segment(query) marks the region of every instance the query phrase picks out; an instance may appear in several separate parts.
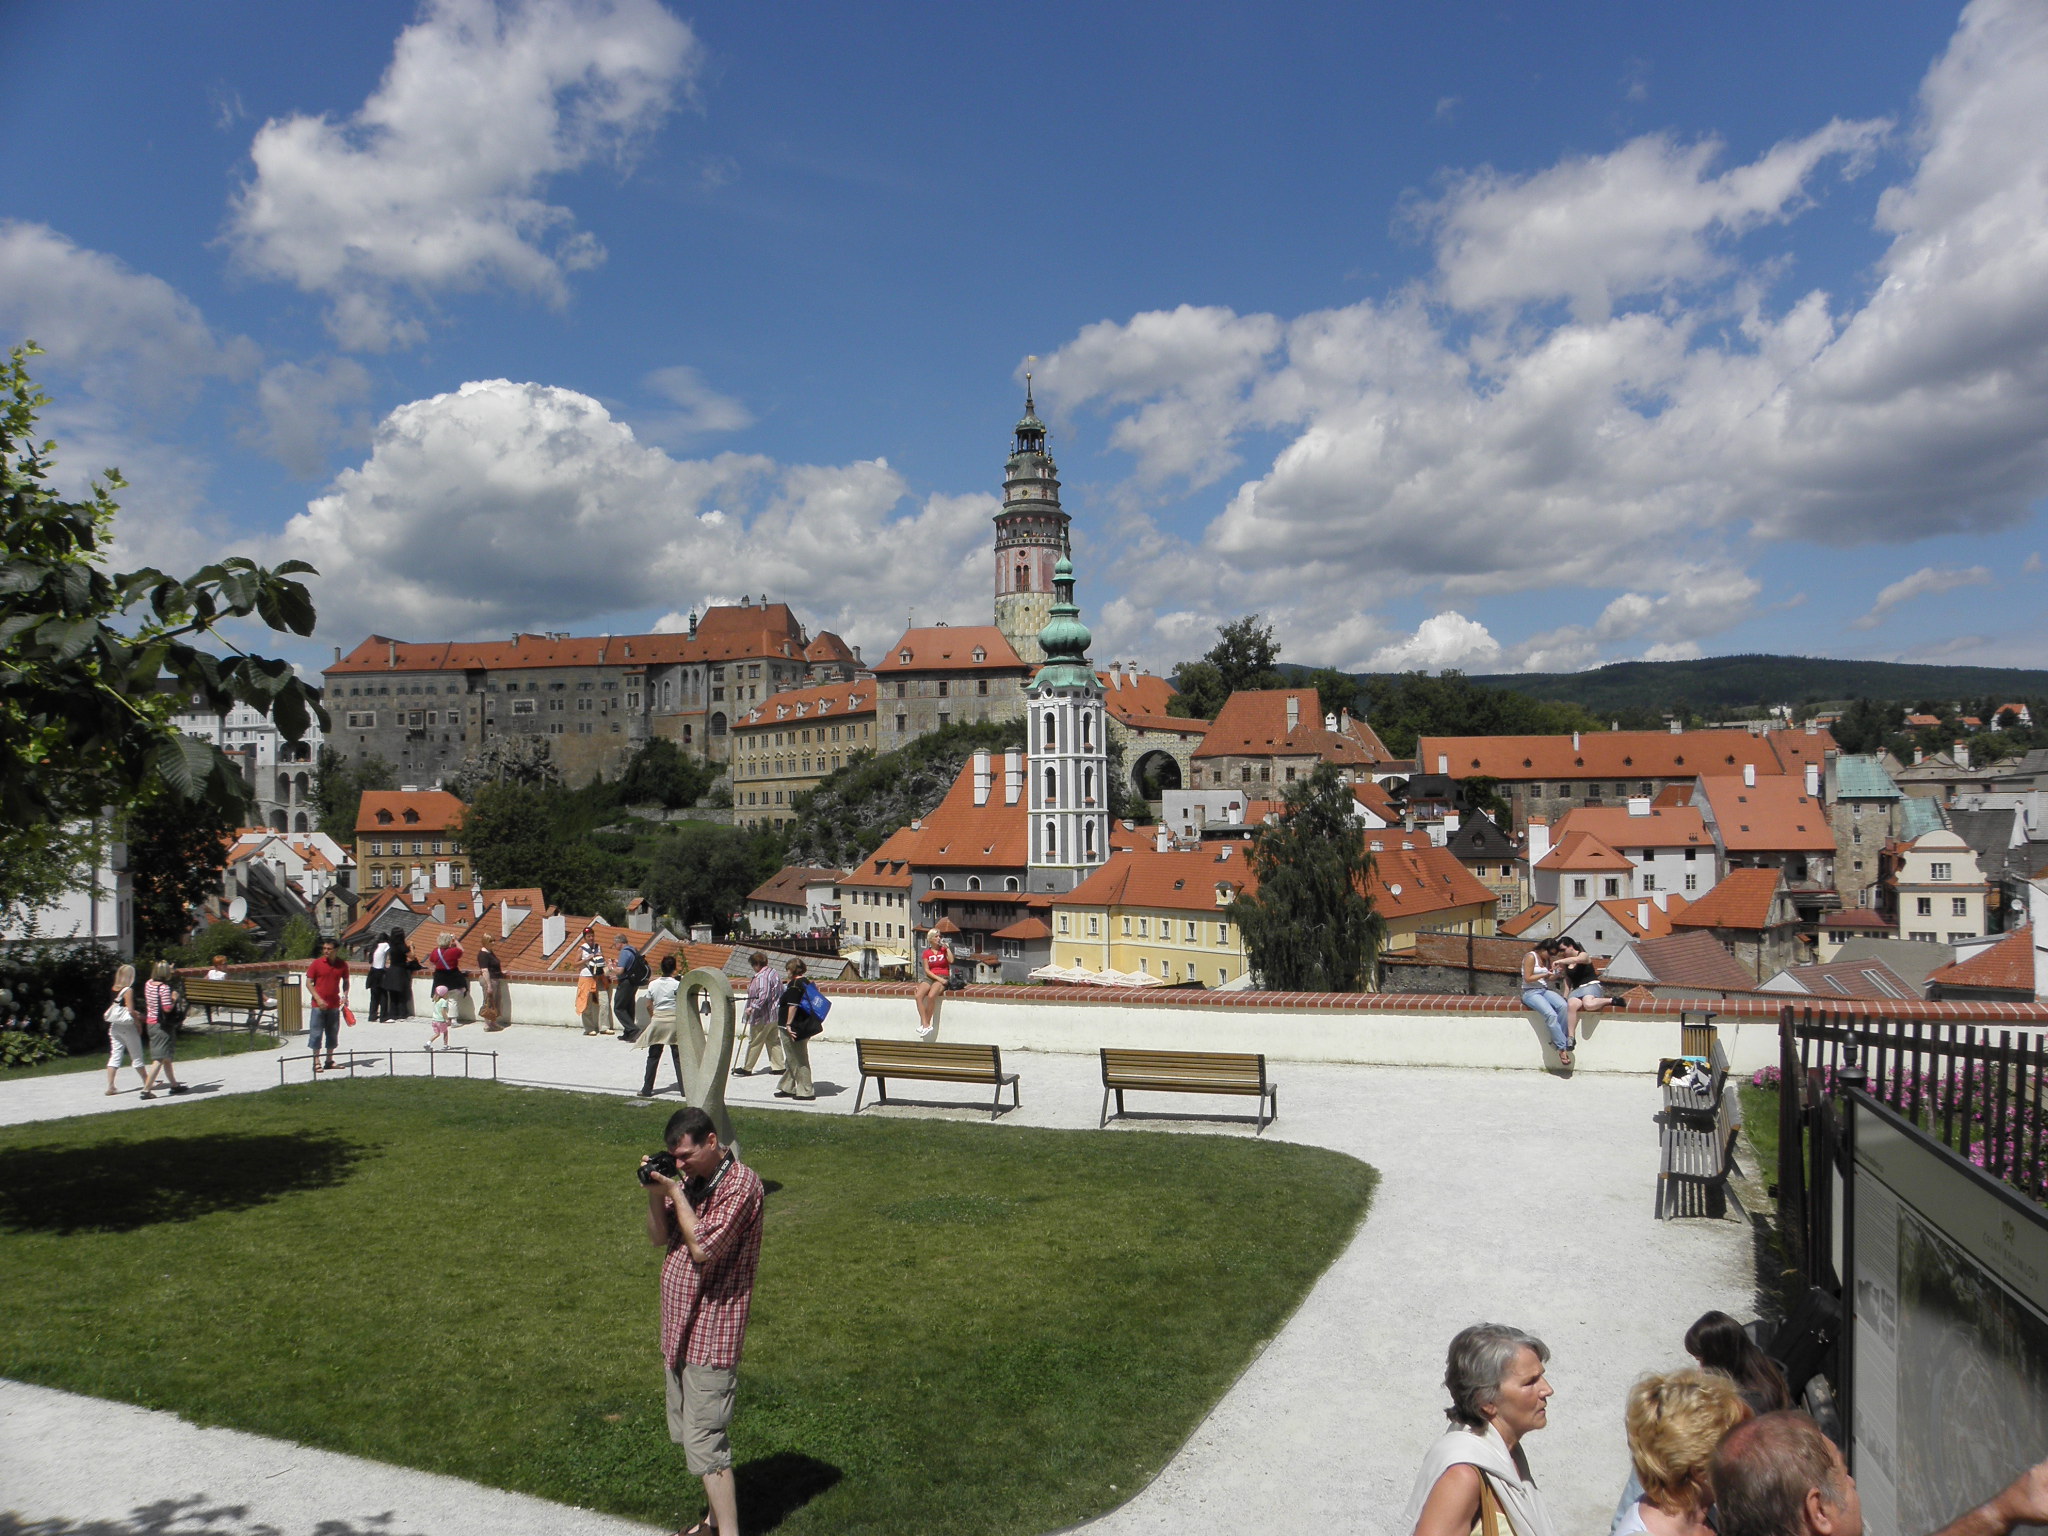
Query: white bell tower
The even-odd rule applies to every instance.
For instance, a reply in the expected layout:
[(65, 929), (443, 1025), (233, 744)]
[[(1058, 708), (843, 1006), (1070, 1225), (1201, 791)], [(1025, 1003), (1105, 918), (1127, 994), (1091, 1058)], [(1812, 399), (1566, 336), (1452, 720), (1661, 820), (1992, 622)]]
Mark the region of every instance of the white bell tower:
[(1071, 889), (1106, 860), (1109, 849), (1110, 812), (1106, 717), (1103, 689), (1085, 654), (1092, 638), (1073, 601), (1074, 572), (1069, 560), (1061, 557), (1054, 569), (1051, 617), (1037, 638), (1046, 660), (1027, 687), (1030, 890), (1064, 892)]

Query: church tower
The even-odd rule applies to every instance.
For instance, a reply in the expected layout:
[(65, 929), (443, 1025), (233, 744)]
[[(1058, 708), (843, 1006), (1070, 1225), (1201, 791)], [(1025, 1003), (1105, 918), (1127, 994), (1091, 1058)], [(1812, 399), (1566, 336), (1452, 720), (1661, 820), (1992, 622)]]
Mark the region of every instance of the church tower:
[(1086, 654), (1092, 638), (1073, 601), (1074, 576), (1071, 561), (1061, 556), (1053, 566), (1048, 620), (1037, 638), (1044, 661), (1027, 688), (1030, 891), (1069, 891), (1106, 860), (1109, 848), (1110, 813), (1104, 689)]
[(1014, 445), (1006, 465), (1003, 507), (996, 515), (994, 623), (1022, 660), (1033, 665), (1046, 660), (1038, 635), (1052, 617), (1054, 566), (1070, 552), (1068, 515), (1061, 509), (1056, 466), (1046, 450), (1046, 426), (1036, 416), (1028, 373), (1026, 411), (1016, 427)]

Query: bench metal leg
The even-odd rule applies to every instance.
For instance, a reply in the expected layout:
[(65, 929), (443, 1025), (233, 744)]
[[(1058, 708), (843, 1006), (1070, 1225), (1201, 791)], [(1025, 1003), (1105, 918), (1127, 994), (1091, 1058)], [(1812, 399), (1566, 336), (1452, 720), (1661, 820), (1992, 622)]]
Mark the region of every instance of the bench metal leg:
[(1003, 1085), (999, 1077), (996, 1083), (992, 1100), (991, 1118), (993, 1122), (1000, 1116), (1000, 1093)]
[(860, 1110), (867, 1080), (867, 1076), (863, 1073), (857, 1093), (855, 1111), (856, 1115)]
[(1109, 1112), (1109, 1107), (1112, 1091), (1105, 1087), (1098, 1128), (1105, 1128)]

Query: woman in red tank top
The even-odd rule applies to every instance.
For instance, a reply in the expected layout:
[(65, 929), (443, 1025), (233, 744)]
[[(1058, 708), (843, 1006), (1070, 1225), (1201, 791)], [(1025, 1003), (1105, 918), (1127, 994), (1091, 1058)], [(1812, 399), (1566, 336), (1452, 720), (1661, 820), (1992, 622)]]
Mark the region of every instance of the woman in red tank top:
[(950, 976), (952, 957), (937, 931), (927, 932), (924, 947), (920, 954), (921, 978), (915, 986), (920, 1039), (930, 1040), (936, 1036), (939, 1009)]

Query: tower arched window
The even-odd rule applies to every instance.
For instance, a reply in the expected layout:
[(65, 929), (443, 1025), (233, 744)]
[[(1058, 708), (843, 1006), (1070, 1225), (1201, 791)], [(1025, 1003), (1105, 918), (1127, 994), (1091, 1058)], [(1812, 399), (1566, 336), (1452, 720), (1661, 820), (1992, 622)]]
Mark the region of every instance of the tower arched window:
[(1084, 856), (1086, 861), (1094, 862), (1096, 855), (1095, 822), (1091, 819), (1084, 822), (1083, 826)]
[(1042, 838), (1043, 858), (1048, 862), (1056, 862), (1058, 858), (1057, 822), (1050, 817), (1043, 822)]
[(1043, 737), (1042, 744), (1045, 750), (1056, 750), (1056, 728), (1055, 717), (1051, 711), (1047, 711), (1043, 716)]
[(1095, 778), (1093, 766), (1083, 768), (1083, 804), (1093, 805), (1095, 801)]
[(1049, 766), (1044, 769), (1044, 796), (1045, 802), (1049, 807), (1057, 804), (1058, 800), (1057, 787), (1057, 773), (1055, 768)]
[(1016, 567), (1016, 591), (1027, 591), (1031, 589), (1029, 569), (1028, 565), (1020, 564)]
[(981, 881), (979, 876), (970, 876), (967, 880), (967, 890), (972, 891), (979, 891), (981, 888)]

